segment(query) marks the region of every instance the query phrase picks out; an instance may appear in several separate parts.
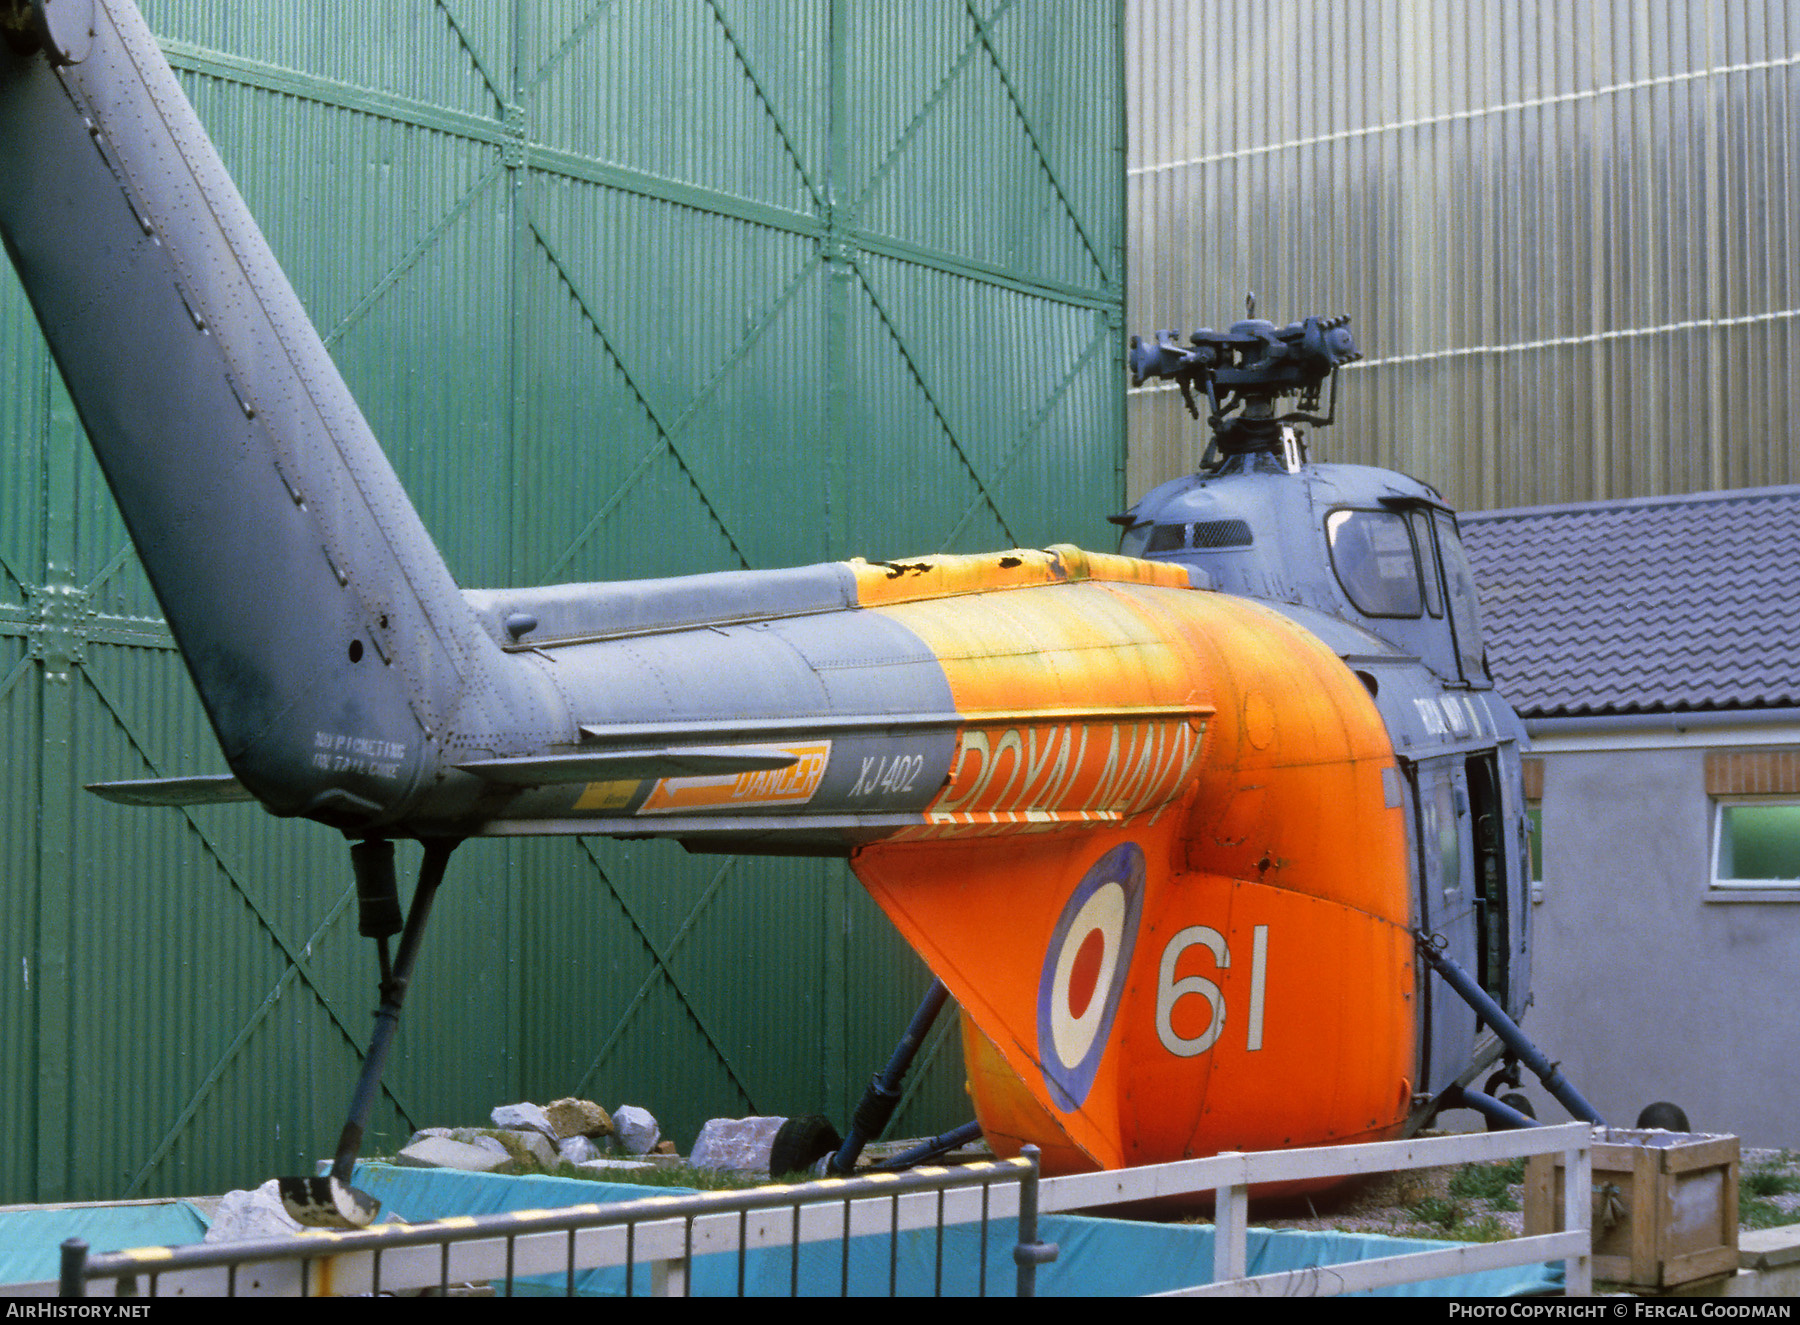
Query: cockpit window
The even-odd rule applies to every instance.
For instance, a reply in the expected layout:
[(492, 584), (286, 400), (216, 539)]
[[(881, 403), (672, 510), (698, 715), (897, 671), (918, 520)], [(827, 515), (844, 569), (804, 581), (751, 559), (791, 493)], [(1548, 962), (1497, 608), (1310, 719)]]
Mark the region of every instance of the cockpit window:
[(1182, 550), (1211, 551), (1245, 548), (1253, 545), (1253, 533), (1248, 523), (1240, 519), (1220, 519), (1193, 523), (1141, 524), (1129, 529), (1121, 538), (1120, 553), (1130, 556), (1148, 556)]
[(1426, 610), (1434, 618), (1442, 616), (1443, 612), (1435, 544), (1431, 530), (1431, 514), (1427, 509), (1419, 508), (1412, 511), (1410, 515), (1422, 566)]
[(1148, 554), (1153, 554), (1181, 549), (1186, 545), (1186, 524), (1157, 524), (1151, 533), (1146, 550)]
[(1369, 617), (1420, 617), (1423, 607), (1420, 578), (1414, 545), (1404, 516), (1390, 511), (1340, 510), (1327, 515), (1326, 528), (1333, 567), (1351, 603)]
[(1435, 512), (1439, 548), (1458, 653), (1465, 680), (1477, 681), (1486, 678), (1485, 653), (1480, 624), (1480, 607), (1474, 580), (1456, 529), (1454, 518), (1446, 512)]

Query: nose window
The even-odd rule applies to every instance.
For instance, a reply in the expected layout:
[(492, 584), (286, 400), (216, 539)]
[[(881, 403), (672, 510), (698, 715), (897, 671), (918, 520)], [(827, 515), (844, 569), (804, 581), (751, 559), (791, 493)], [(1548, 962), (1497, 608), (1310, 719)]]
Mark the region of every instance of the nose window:
[(1326, 525), (1332, 565), (1343, 588), (1354, 606), (1367, 616), (1417, 618), (1424, 608), (1417, 558), (1405, 517), (1388, 511), (1338, 510), (1327, 516)]
[(1162, 524), (1154, 527), (1149, 539), (1147, 550), (1148, 554), (1178, 550), (1186, 545), (1186, 524)]
[(1203, 551), (1234, 549), (1253, 546), (1253, 533), (1247, 522), (1240, 519), (1222, 519), (1194, 522), (1136, 526), (1126, 532), (1121, 541), (1121, 552), (1127, 555), (1152, 555), (1188, 549)]

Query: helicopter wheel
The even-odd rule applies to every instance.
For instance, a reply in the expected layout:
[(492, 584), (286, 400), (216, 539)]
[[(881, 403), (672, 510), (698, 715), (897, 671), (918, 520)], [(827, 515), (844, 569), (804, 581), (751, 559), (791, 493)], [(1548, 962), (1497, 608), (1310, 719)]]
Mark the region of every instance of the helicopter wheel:
[(837, 1152), (843, 1144), (842, 1138), (829, 1119), (821, 1115), (805, 1115), (789, 1118), (776, 1133), (771, 1147), (769, 1167), (772, 1176), (811, 1171), (819, 1160)]

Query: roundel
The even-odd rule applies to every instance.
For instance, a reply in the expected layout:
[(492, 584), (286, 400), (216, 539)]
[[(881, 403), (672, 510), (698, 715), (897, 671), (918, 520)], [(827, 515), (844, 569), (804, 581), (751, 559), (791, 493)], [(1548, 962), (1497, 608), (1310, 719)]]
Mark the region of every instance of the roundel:
[(1038, 995), (1039, 1058), (1053, 1100), (1066, 1111), (1080, 1107), (1092, 1085), (1110, 1033), (1130, 965), (1142, 906), (1144, 855), (1135, 843), (1125, 843), (1108, 851), (1088, 871), (1065, 903), (1047, 948)]

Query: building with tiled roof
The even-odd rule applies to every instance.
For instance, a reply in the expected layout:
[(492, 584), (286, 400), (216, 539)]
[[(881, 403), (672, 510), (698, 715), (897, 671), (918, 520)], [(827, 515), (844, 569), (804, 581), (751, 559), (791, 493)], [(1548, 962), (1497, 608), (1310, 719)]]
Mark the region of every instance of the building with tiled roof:
[(1800, 485), (1682, 496), (1465, 513), (1459, 522), (1482, 597), (1491, 668), (1499, 685), (1527, 719), (1800, 708)]
[(1664, 1098), (1683, 1106), (1696, 1130), (1738, 1133), (1749, 1146), (1800, 1146), (1800, 1118), (1790, 1106), (1800, 1083), (1792, 1030), (1800, 1018), (1800, 726), (1800, 486), (1467, 513), (1458, 521), (1481, 594), (1490, 670), (1532, 734), (1525, 782), (1541, 848), (1534, 898), (1533, 1004), (1526, 1026), (1576, 1083), (1590, 1083), (1618, 1102), (1607, 1121), (1628, 1125), (1641, 1105)]

